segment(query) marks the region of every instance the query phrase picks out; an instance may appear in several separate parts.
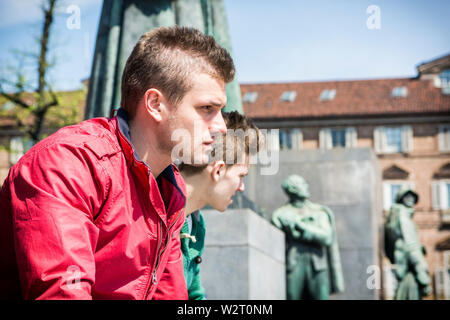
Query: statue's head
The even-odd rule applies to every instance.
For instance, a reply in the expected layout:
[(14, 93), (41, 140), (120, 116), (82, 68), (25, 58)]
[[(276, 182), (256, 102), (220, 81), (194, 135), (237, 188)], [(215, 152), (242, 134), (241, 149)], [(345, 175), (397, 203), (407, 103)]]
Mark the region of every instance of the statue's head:
[(408, 187), (402, 187), (399, 191), (396, 198), (396, 203), (400, 203), (412, 208), (418, 201), (418, 194)]
[(287, 195), (288, 195), (290, 199), (295, 198), (301, 198), (305, 199), (310, 197), (309, 190), (309, 186), (305, 179), (302, 177), (298, 175), (292, 175), (285, 179), (282, 184), (282, 188)]

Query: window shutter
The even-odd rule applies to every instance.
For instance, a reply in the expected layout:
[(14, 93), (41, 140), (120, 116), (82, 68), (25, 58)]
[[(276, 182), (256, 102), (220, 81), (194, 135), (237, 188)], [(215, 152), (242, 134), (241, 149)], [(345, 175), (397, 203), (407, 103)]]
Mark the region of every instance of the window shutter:
[(439, 198), (440, 208), (445, 210), (449, 208), (448, 197), (447, 182), (443, 181), (440, 181), (439, 194)]
[(326, 147), (326, 129), (321, 129), (319, 133), (319, 145), (320, 149), (325, 149)]
[(332, 140), (331, 129), (327, 129), (326, 138), (326, 148), (328, 149), (332, 149), (333, 147)]
[(383, 190), (382, 189), (383, 199), (383, 208), (385, 211), (389, 211), (391, 206), (391, 184), (387, 182), (383, 182), (382, 186)]
[(279, 140), (279, 129), (273, 129), (271, 130), (270, 131), (270, 145), (269, 149), (272, 151), (279, 151), (280, 147)]
[(435, 291), (436, 297), (437, 299), (441, 299), (445, 298), (445, 279), (444, 275), (446, 270), (442, 267), (438, 267), (435, 271)]
[(319, 140), (320, 148), (323, 149), (332, 149), (331, 130), (329, 129), (321, 129), (319, 135)]
[(439, 127), (438, 139), (439, 151), (449, 151), (450, 149), (450, 126), (444, 125), (443, 125)]
[(446, 250), (448, 251), (444, 251), (443, 255), (444, 257), (444, 272), (443, 276), (444, 288), (444, 295), (445, 299), (450, 299), (450, 251)]
[(413, 151), (413, 131), (412, 126), (408, 125), (402, 127), (402, 152), (409, 153)]
[(438, 136), (438, 149), (439, 151), (443, 151), (445, 150), (444, 145), (444, 135), (445, 133), (442, 126), (440, 126)]
[(301, 150), (302, 148), (302, 144), (303, 138), (302, 131), (298, 129), (294, 129), (290, 132), (292, 132), (292, 140), (293, 150)]
[(357, 146), (357, 133), (355, 128), (353, 127), (348, 127), (346, 130), (346, 148), (356, 148)]
[(441, 209), (440, 196), (441, 192), (440, 191), (441, 184), (437, 181), (433, 181), (431, 186), (432, 188), (432, 208), (433, 210), (437, 210)]
[(374, 130), (374, 149), (376, 153), (381, 153), (385, 151), (386, 147), (386, 139), (384, 127), (376, 127)]
[(18, 136), (20, 137), (12, 137), (10, 141), (10, 161), (13, 165), (14, 164), (22, 157), (25, 151), (24, 148), (24, 141), (23, 137)]
[(450, 251), (448, 250), (447, 250), (443, 252), (444, 267), (448, 270), (450, 269)]

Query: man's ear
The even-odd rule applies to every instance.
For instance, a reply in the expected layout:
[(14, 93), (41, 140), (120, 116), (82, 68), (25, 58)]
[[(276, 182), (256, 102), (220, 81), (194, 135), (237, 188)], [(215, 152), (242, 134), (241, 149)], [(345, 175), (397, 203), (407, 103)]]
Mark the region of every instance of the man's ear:
[(146, 91), (144, 95), (144, 104), (146, 112), (157, 122), (161, 121), (163, 117), (162, 116), (163, 107), (162, 103), (163, 97), (162, 93), (158, 90), (154, 88), (151, 88)]
[(214, 161), (212, 164), (212, 169), (210, 173), (211, 175), (211, 177), (214, 182), (218, 182), (225, 174), (226, 169), (225, 162), (222, 160), (218, 160), (220, 161)]

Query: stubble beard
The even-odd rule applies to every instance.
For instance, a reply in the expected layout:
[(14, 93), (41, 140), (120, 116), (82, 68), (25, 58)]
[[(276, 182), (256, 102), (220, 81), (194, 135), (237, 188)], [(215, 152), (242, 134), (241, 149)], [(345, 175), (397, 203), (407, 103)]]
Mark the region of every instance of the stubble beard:
[(179, 124), (175, 116), (172, 113), (165, 126), (161, 127), (157, 134), (157, 144), (159, 152), (161, 152), (161, 155), (167, 155), (170, 159), (172, 150), (177, 143), (177, 141), (172, 141), (171, 137), (173, 132), (179, 125)]

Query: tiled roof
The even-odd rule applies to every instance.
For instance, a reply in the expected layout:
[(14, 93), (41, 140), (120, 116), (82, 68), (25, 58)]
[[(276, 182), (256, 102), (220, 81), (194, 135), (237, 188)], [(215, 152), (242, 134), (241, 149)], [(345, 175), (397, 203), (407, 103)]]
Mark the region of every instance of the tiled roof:
[[(291, 118), (339, 117), (381, 115), (445, 113), (450, 114), (450, 95), (443, 95), (440, 88), (435, 88), (431, 80), (421, 80), (414, 78), (402, 78), (398, 79), (361, 80), (349, 81), (308, 82), (274, 83), (252, 84), (241, 84), (242, 97), (249, 92), (258, 92), (258, 97), (254, 103), (243, 103), (244, 113), (250, 117), (262, 119)], [(334, 99), (321, 102), (319, 98), (323, 90), (333, 90), (337, 90)], [(407, 97), (391, 97), (393, 87), (407, 87)], [(284, 91), (296, 91), (297, 95), (294, 101), (281, 101), (280, 98)]]

